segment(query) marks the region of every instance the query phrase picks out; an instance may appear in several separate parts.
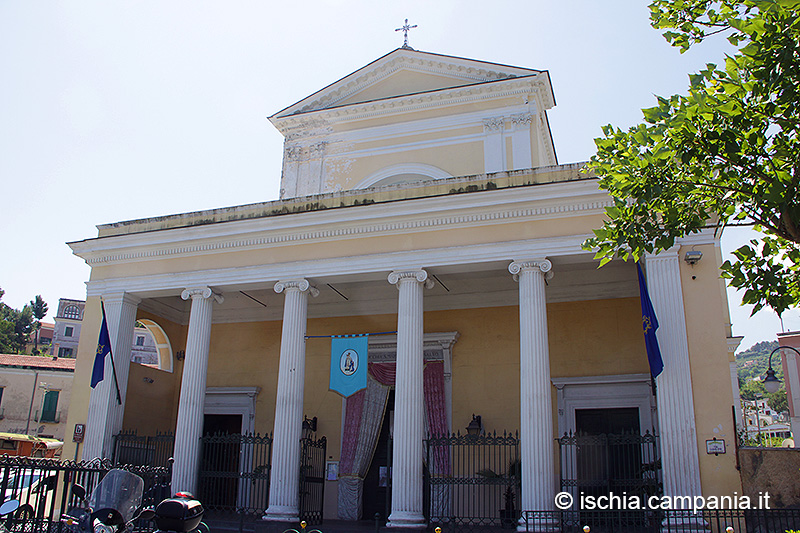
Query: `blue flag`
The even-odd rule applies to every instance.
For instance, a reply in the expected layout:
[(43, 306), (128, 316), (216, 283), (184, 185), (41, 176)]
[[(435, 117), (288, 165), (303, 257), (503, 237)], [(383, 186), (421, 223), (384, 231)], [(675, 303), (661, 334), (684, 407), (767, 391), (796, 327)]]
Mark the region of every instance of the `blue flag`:
[(642, 314), (642, 324), (646, 348), (651, 374), (655, 379), (662, 371), (664, 366), (656, 335), (656, 331), (659, 326), (649, 295), (643, 273), (639, 264), (637, 263), (638, 276)]
[(330, 389), (346, 398), (367, 387), (368, 362), (367, 358), (368, 348), (368, 336), (364, 335), (357, 336), (332, 336), (331, 347)]
[(104, 379), (104, 367), (106, 355), (111, 354), (111, 343), (104, 308), (101, 302), (101, 306), (103, 318), (95, 358), (91, 380), (91, 388), (95, 388), (98, 383)]

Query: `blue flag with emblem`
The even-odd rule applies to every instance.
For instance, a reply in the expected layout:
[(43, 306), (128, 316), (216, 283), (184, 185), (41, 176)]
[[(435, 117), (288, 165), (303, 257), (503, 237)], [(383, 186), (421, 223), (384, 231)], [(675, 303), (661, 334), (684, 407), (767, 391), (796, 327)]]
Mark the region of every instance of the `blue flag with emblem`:
[(91, 388), (95, 388), (97, 384), (104, 379), (104, 368), (106, 355), (111, 354), (111, 343), (104, 308), (101, 304), (103, 318), (96, 352), (91, 380)]
[(367, 370), (368, 335), (358, 335), (356, 336), (333, 336), (331, 342), (331, 361), (329, 389), (341, 395), (346, 398), (367, 387)]
[(642, 324), (646, 349), (652, 377), (655, 378), (662, 372), (664, 366), (656, 335), (656, 331), (659, 326), (654, 309), (651, 302), (642, 270), (639, 264), (637, 263), (638, 276), (640, 292), (640, 297), (642, 313)]

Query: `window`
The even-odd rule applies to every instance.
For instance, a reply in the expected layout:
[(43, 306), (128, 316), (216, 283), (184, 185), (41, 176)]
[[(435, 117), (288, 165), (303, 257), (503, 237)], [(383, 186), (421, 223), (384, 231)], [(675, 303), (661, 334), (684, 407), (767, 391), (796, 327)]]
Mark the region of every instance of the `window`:
[(56, 422), (57, 408), (59, 393), (60, 391), (49, 390), (45, 392), (43, 403), (42, 412), (40, 422)]
[(73, 348), (69, 348), (59, 347), (58, 357), (65, 357), (69, 358), (73, 357)]
[(136, 339), (136, 346), (144, 346), (145, 337), (142, 335), (138, 335)]
[(69, 305), (64, 308), (63, 315), (66, 318), (80, 319), (80, 308), (75, 305)]
[(74, 328), (71, 326), (66, 326), (65, 329), (64, 333), (65, 337), (72, 337), (73, 335)]

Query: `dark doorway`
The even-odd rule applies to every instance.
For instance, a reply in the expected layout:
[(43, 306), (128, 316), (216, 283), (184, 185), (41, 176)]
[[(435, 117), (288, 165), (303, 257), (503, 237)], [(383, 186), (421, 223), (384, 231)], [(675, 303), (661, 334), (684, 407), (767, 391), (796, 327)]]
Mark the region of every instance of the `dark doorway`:
[[(576, 457), (578, 478), (578, 489), (584, 495), (598, 497), (613, 494), (618, 496), (638, 494), (643, 486), (642, 451), (638, 408), (614, 408), (610, 409), (581, 409), (575, 411), (576, 432), (578, 441)], [(604, 531), (612, 523), (640, 524), (644, 519), (644, 514), (637, 512), (599, 513), (583, 512), (580, 519), (593, 526), (602, 526), (599, 531)]]
[(217, 506), (235, 507), (238, 495), (238, 478), (241, 444), (241, 440), (237, 437), (232, 438), (228, 436), (240, 436), (242, 426), (242, 414), (205, 414), (204, 418), (203, 435), (203, 444), (200, 470), (203, 475), (200, 480), (200, 490), (205, 508), (213, 508)]
[(391, 455), (390, 422), (393, 418), (395, 394), (393, 388), (389, 394), (386, 408), (375, 452), (369, 469), (364, 480), (363, 494), (362, 519), (367, 520), (372, 520), (376, 513), (380, 514), (382, 521), (386, 521), (390, 507), (389, 496)]

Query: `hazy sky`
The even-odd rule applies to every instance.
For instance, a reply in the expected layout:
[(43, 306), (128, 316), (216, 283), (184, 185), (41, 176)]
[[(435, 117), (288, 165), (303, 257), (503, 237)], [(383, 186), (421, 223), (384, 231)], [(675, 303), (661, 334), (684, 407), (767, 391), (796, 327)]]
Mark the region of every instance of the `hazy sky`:
[[(408, 44), (419, 50), (550, 71), (557, 104), (548, 114), (560, 164), (590, 159), (604, 123), (626, 127), (641, 120), (641, 108), (654, 105), (654, 96), (683, 92), (688, 76), (709, 61), (720, 62), (726, 44), (720, 39), (682, 55), (649, 26), (647, 3), (634, 0), (496, 0), (490, 3), (467, 0), (408, 1), (398, 2), (331, 0), (297, 2), (247, 1), (74, 1), (0, 0), (0, 254), (0, 282), (6, 303), (18, 309), (40, 293), (55, 313), (59, 297), (83, 299), (90, 269), (64, 243), (96, 236), (96, 224), (277, 199), (281, 169), (282, 137), (265, 118), (402, 45), (402, 33), (393, 31), (407, 18), (419, 27), (411, 31)], [(733, 294), (731, 308), (735, 334), (747, 336), (741, 346), (774, 339), (781, 326), (774, 314), (763, 312), (751, 319)], [(800, 312), (795, 310), (784, 315), (785, 328), (800, 330)], [(724, 237), (725, 250), (736, 247), (738, 238)]]

